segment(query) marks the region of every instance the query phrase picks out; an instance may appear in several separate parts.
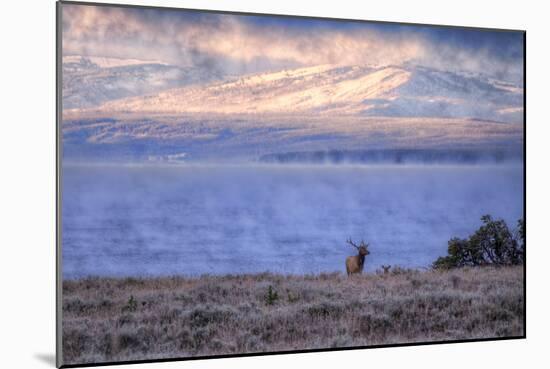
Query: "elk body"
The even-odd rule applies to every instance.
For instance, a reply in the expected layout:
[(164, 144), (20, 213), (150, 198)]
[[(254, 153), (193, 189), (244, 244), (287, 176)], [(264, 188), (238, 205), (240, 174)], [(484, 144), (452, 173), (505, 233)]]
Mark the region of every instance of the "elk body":
[(371, 254), (368, 250), (368, 243), (361, 241), (359, 246), (354, 243), (350, 238), (347, 243), (356, 248), (358, 252), (358, 254), (354, 256), (350, 256), (346, 258), (346, 271), (348, 276), (352, 274), (358, 274), (362, 273), (364, 265), (366, 255)]

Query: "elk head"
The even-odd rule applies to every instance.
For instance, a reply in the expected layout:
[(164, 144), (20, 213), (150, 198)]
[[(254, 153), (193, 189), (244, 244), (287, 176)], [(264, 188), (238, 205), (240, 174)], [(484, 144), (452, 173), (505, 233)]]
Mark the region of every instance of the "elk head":
[(358, 250), (358, 254), (363, 257), (370, 254), (370, 252), (368, 249), (369, 244), (364, 242), (362, 239), (359, 246), (354, 243), (351, 239), (351, 238), (347, 240), (347, 243), (354, 247)]
[(370, 254), (368, 247), (369, 245), (362, 240), (360, 244), (356, 245), (350, 238), (346, 242), (358, 250), (358, 255), (348, 257), (346, 260), (346, 270), (348, 275), (362, 273), (365, 257)]

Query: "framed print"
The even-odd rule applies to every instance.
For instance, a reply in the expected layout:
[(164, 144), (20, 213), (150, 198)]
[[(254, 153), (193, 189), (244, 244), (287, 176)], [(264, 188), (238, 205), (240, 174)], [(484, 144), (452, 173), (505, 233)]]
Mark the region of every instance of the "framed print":
[(57, 97), (57, 364), (64, 367), (286, 353), (519, 338), (525, 338), (525, 31), (122, 5), (62, 1), (58, 2)]

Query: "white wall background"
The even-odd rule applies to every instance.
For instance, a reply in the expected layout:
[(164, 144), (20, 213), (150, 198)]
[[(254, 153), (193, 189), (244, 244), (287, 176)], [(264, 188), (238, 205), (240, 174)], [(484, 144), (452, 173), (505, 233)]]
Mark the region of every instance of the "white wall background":
[[(55, 155), (55, 0), (12, 1), (2, 3), (0, 23), (1, 102), (0, 107), (0, 274), (0, 367), (53, 367), (55, 348)], [(338, 366), (433, 368), (495, 367), (516, 369), (527, 364), (542, 366), (550, 361), (547, 353), (550, 308), (547, 271), (550, 245), (546, 235), (549, 217), (547, 213), (550, 166), (548, 103), (548, 79), (550, 20), (543, 2), (458, 0), (451, 1), (405, 0), (364, 1), (342, 0), (334, 1), (258, 0), (126, 0), (131, 3), (180, 7), (394, 21), (522, 29), (527, 29), (528, 73), (527, 131), (528, 153), (527, 175), (528, 299), (527, 340), (458, 344), (274, 356), (136, 365), (131, 368), (248, 368), (313, 367), (328, 368)]]

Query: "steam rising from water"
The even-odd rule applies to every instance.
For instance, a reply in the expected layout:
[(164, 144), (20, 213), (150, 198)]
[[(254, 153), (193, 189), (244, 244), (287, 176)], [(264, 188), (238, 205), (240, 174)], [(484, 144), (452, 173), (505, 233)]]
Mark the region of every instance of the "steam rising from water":
[(448, 239), (454, 236), (465, 237), (479, 227), (481, 214), (504, 218), (511, 227), (523, 213), (523, 168), (515, 165), (484, 166), (221, 166), (150, 167), (63, 167), (63, 278), (73, 278), (91, 275), (196, 275), (206, 273), (220, 274), (270, 271), (284, 273), (314, 273), (324, 271), (344, 271), (344, 258), (355, 251), (344, 241), (349, 237), (370, 242), (371, 253), (366, 260), (366, 270), (374, 270), (382, 264), (416, 267), (427, 266), (437, 257), (446, 253)]

